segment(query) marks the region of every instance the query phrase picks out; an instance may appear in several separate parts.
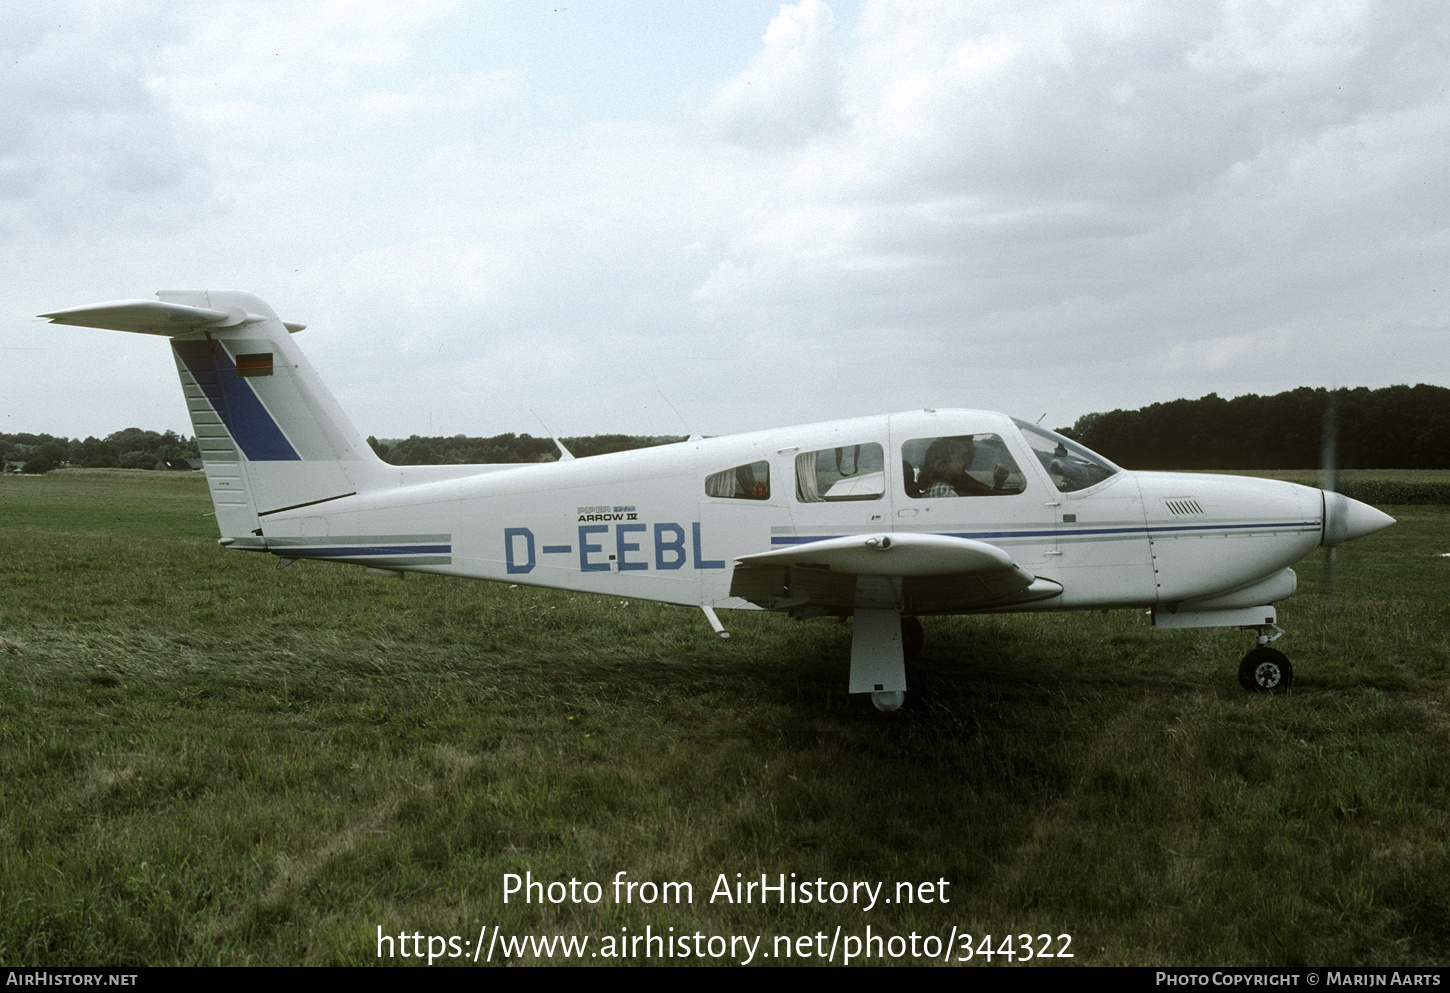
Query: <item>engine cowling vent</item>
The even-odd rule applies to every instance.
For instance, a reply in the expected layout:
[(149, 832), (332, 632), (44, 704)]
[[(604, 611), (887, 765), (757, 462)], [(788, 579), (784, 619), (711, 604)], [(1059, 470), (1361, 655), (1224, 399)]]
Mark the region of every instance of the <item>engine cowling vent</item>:
[(1170, 513), (1176, 516), (1204, 516), (1205, 512), (1195, 498), (1189, 497), (1165, 499), (1164, 503)]

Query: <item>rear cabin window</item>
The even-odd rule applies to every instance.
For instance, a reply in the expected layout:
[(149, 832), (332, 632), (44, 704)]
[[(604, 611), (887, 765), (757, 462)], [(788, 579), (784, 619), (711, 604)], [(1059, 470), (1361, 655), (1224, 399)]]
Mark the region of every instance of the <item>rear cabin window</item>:
[(883, 448), (874, 442), (839, 447), (799, 454), (796, 458), (796, 488), (798, 501), (805, 503), (882, 499), (885, 491)]
[(760, 461), (711, 474), (705, 478), (705, 495), (712, 497), (758, 500), (766, 500), (770, 498), (769, 465), (768, 461)]
[(907, 496), (918, 499), (932, 499), (977, 496), (996, 496), (1020, 494), (1025, 490), (1025, 480), (1018, 465), (997, 434), (978, 434), (915, 439), (905, 442), (901, 448), (904, 486)]

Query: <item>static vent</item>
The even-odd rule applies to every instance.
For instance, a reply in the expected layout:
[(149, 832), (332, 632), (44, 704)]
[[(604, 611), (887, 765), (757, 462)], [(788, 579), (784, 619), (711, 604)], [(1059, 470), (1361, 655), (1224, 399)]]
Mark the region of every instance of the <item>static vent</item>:
[(1167, 508), (1173, 515), (1182, 516), (1188, 516), (1192, 515), (1203, 516), (1205, 512), (1196, 500), (1190, 497), (1169, 499), (1164, 501)]

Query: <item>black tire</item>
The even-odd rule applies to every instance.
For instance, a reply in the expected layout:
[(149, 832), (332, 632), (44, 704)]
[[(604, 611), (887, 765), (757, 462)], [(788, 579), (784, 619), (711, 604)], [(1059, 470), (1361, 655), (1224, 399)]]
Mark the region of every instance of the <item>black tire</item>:
[(1239, 680), (1244, 689), (1253, 692), (1267, 692), (1288, 689), (1292, 684), (1292, 667), (1284, 654), (1268, 646), (1260, 646), (1250, 651), (1244, 658), (1239, 669)]
[(902, 616), (901, 621), (901, 629), (904, 658), (915, 659), (921, 656), (924, 646), (924, 631), (920, 621), (914, 616)]

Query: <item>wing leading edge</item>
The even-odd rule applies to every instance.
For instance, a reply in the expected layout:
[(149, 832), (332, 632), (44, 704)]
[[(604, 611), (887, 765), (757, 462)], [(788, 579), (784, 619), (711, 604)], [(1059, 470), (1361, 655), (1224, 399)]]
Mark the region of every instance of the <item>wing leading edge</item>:
[(1018, 566), (1006, 551), (985, 542), (942, 535), (902, 533), (836, 537), (740, 557), (732, 575), (731, 595), (771, 610), (786, 611), (797, 617), (849, 613), (857, 609), (895, 609), (909, 615), (966, 612), (1055, 597), (1063, 591), (1060, 584), (1033, 576)]

